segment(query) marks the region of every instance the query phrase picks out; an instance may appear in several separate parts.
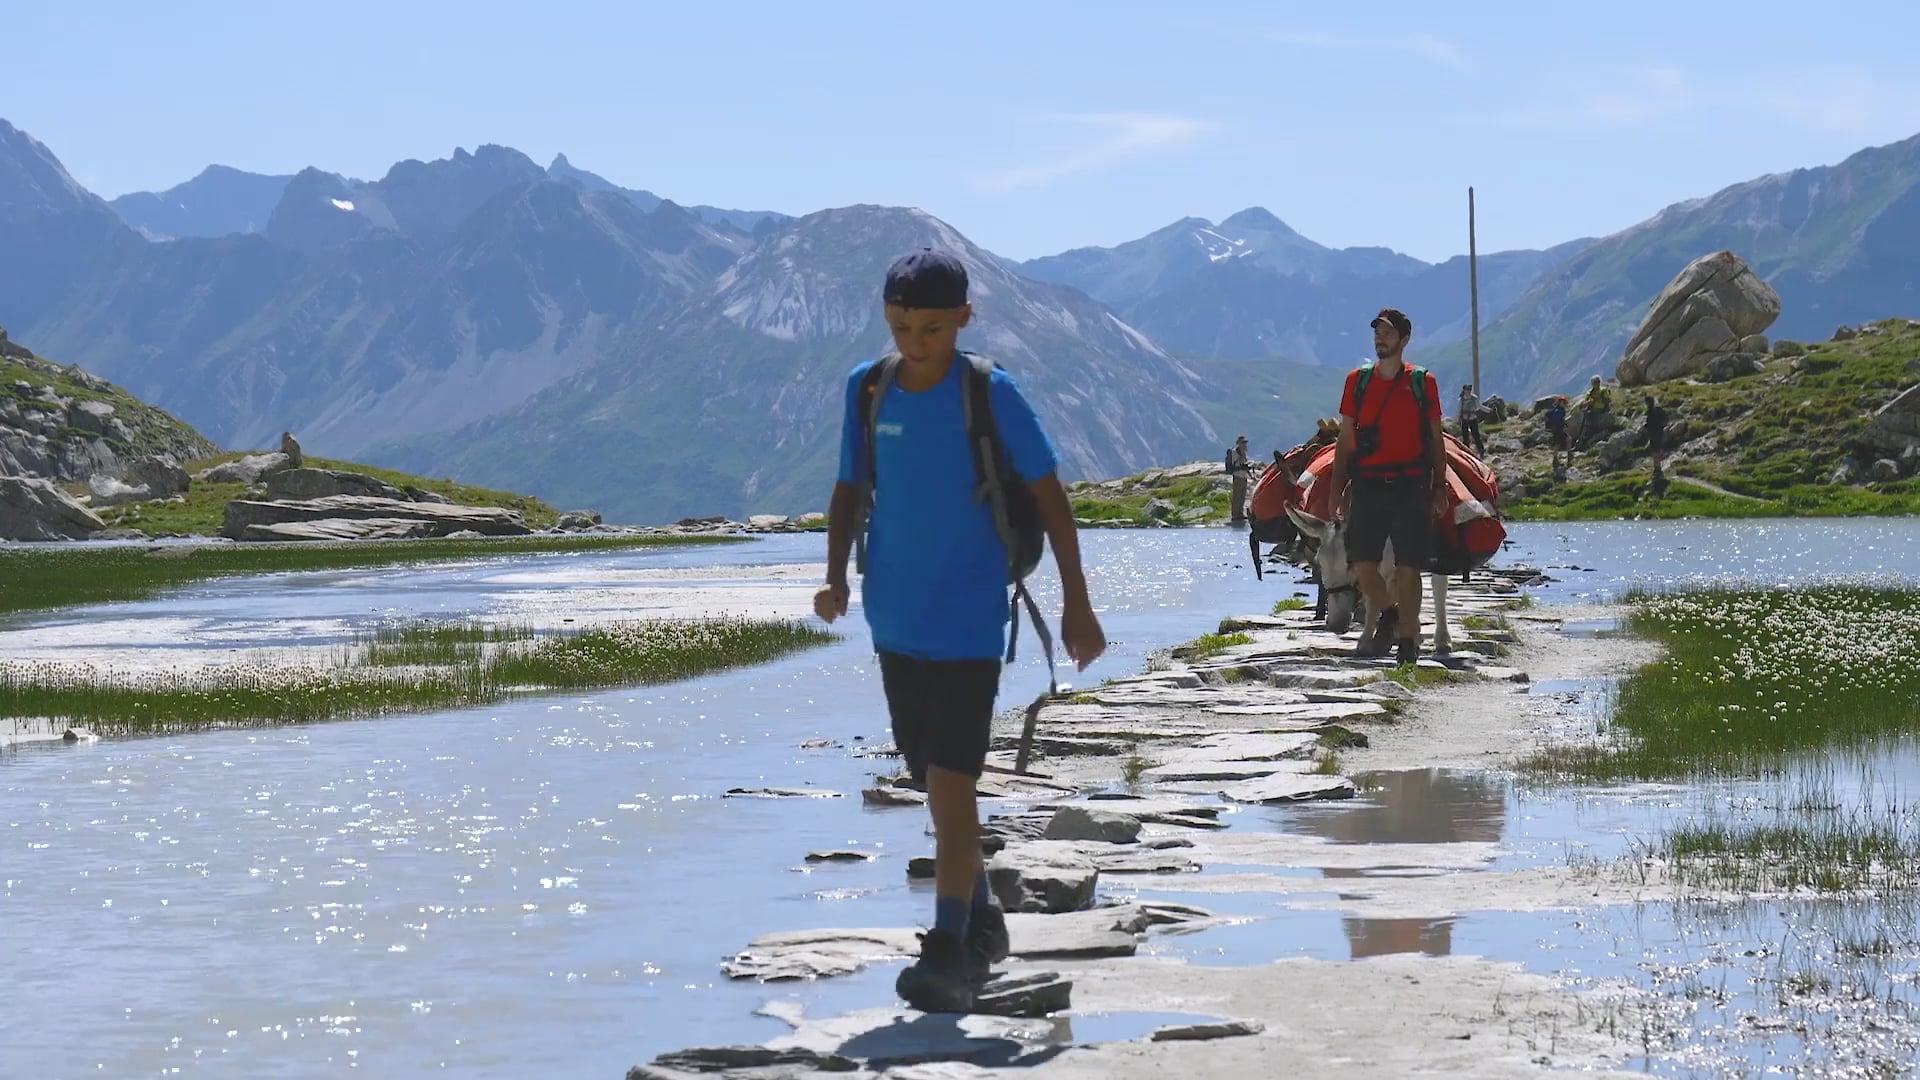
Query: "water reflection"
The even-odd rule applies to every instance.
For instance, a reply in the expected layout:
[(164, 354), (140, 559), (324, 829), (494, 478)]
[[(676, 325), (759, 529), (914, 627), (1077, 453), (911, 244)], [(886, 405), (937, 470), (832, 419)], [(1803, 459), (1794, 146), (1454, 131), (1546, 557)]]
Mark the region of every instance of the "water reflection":
[[(1353, 778), (1363, 794), (1354, 804), (1332, 812), (1304, 814), (1294, 823), (1300, 832), (1343, 844), (1403, 844), (1498, 843), (1506, 822), (1507, 794), (1505, 783), (1486, 775), (1445, 769), (1426, 769), (1362, 774)], [(1341, 919), (1352, 960), (1404, 952), (1443, 957), (1451, 952), (1455, 918), (1348, 918)], [(1380, 876), (1380, 872), (1419, 868), (1386, 866), (1363, 869), (1328, 867), (1320, 872), (1330, 880)], [(1359, 899), (1351, 893), (1340, 893), (1342, 900)]]

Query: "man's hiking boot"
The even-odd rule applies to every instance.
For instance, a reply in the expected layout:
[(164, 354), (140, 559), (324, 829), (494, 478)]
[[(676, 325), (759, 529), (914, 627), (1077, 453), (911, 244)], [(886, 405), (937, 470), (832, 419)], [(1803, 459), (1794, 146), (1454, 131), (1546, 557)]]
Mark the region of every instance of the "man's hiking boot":
[(972, 1011), (975, 985), (985, 970), (977, 954), (958, 938), (946, 931), (934, 930), (920, 935), (921, 953), (916, 962), (902, 971), (896, 979), (896, 994), (912, 1008), (926, 1013), (959, 1013)]
[(1413, 638), (1400, 638), (1397, 644), (1396, 664), (1402, 666), (1408, 666), (1417, 664), (1420, 654), (1418, 641)]
[(977, 957), (978, 974), (985, 975), (987, 968), (1006, 959), (1010, 952), (1010, 940), (1004, 912), (998, 905), (991, 905), (984, 909), (975, 908), (971, 915), (966, 941), (967, 949)]

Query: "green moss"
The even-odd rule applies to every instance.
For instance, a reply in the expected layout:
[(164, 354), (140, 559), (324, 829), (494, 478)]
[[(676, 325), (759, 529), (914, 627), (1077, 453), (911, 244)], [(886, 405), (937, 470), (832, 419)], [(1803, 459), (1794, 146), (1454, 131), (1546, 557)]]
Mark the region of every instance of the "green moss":
[(1253, 639), (1243, 631), (1226, 634), (1215, 633), (1204, 635), (1184, 645), (1179, 646), (1172, 650), (1174, 656), (1182, 659), (1193, 660), (1205, 659), (1219, 654), (1233, 647), (1251, 644)]
[(1272, 614), (1277, 616), (1287, 612), (1305, 610), (1311, 606), (1303, 599), (1295, 597), (1280, 599), (1273, 605)]

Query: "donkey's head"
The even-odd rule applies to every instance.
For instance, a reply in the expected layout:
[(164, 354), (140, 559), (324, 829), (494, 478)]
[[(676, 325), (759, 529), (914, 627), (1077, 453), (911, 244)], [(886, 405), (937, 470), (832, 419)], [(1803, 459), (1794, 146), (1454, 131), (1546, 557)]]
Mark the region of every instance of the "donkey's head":
[(1302, 534), (1313, 539), (1315, 548), (1313, 558), (1317, 578), (1326, 598), (1326, 630), (1336, 634), (1345, 633), (1352, 625), (1358, 609), (1359, 593), (1356, 574), (1347, 553), (1345, 541), (1346, 527), (1343, 523), (1325, 521), (1289, 508), (1289, 513)]

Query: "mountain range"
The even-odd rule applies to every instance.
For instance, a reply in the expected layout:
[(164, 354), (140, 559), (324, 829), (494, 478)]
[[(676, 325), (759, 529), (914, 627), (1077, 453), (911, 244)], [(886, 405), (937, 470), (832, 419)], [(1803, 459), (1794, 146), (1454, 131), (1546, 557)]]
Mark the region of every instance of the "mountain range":
[[(1073, 479), (1117, 475), (1167, 461), (1217, 457), (1237, 433), (1266, 448), (1292, 445), (1334, 406), (1341, 372), (1371, 352), (1367, 319), (1383, 304), (1406, 309), (1416, 325), (1416, 356), (1453, 382), (1465, 371), (1469, 314), (1466, 258), (1431, 264), (1382, 248), (1327, 248), (1256, 207), (1217, 222), (1189, 217), (1132, 242), (1019, 262), (994, 256), (921, 209), (859, 205), (800, 215), (679, 205), (555, 159), (544, 168), (514, 149), (488, 145), (433, 161), (404, 160), (372, 182), (314, 169), (270, 177), (217, 166), (168, 191), (101, 200), (72, 179), (49, 148), (0, 119), (0, 251), (27, 256), (0, 258), (0, 321), (53, 357), (104, 375), (230, 447), (271, 445), (292, 429), (310, 451), (520, 490), (623, 520), (817, 509), (830, 484), (841, 388), (850, 367), (887, 347), (875, 293), (886, 262), (911, 246), (952, 249), (971, 269), (977, 315), (962, 344), (997, 356), (1028, 387)], [(1692, 200), (1612, 236), (1479, 257), (1484, 389), (1516, 397), (1565, 388), (1612, 364), (1651, 298), (1693, 256), (1729, 246), (1775, 284), (1787, 307), (1775, 331), (1815, 336), (1814, 328), (1913, 310), (1920, 263), (1894, 240), (1920, 222), (1920, 138)]]

